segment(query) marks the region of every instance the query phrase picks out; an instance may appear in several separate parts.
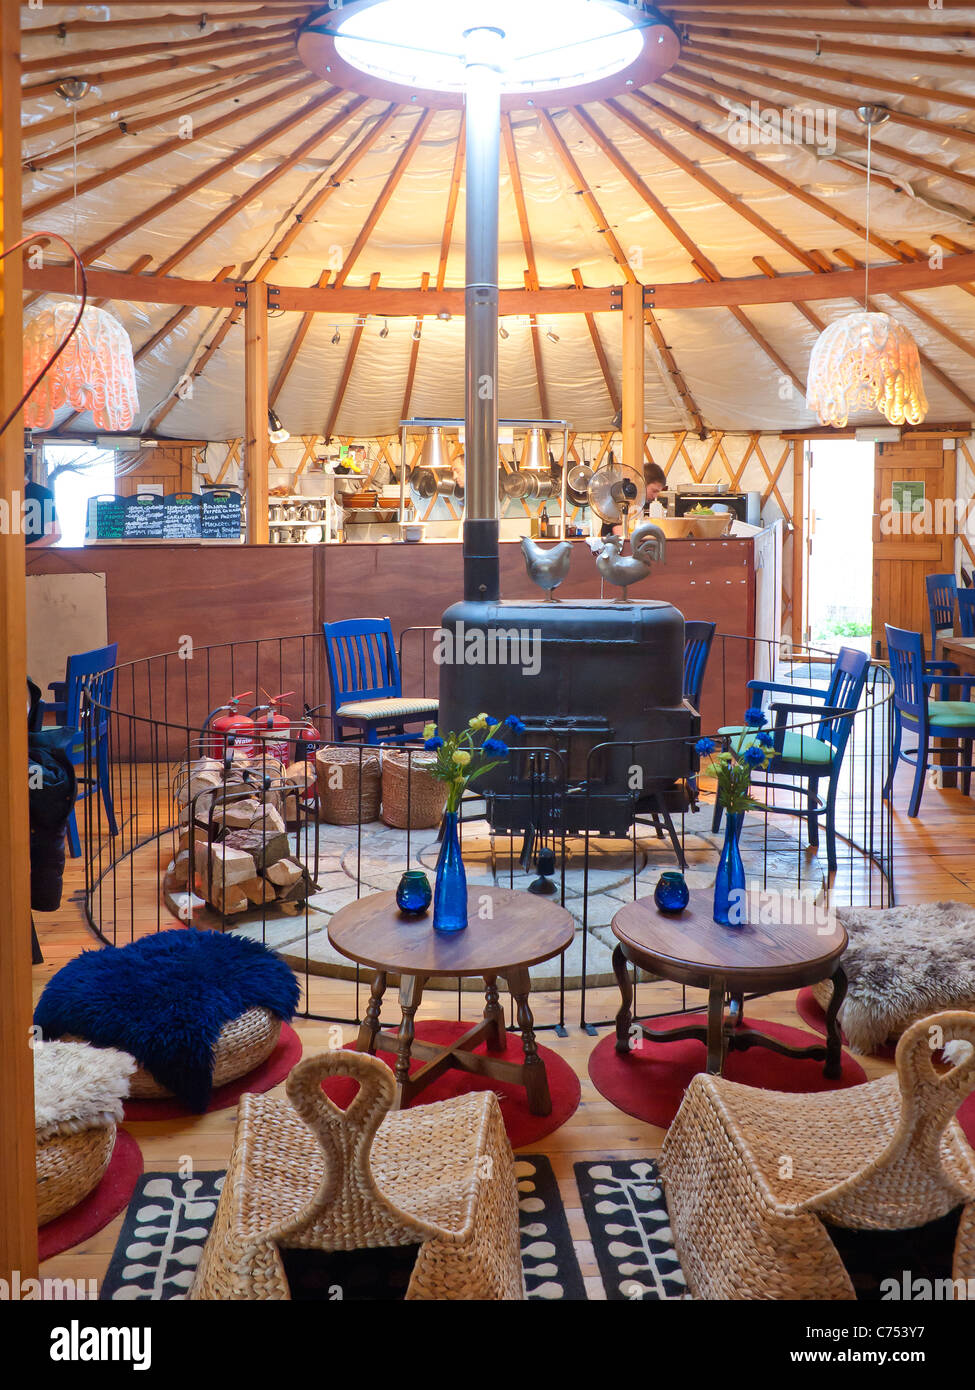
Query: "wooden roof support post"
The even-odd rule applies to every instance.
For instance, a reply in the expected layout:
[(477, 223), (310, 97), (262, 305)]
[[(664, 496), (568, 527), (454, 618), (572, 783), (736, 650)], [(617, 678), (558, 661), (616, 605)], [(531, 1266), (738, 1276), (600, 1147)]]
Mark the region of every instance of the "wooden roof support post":
[(642, 284), (627, 282), (622, 290), (623, 344), (622, 365), (622, 461), (624, 466), (632, 468), (642, 477), (644, 456), (645, 376), (644, 292)]
[(252, 283), (247, 286), (247, 303), (244, 311), (245, 333), (245, 474), (247, 482), (247, 539), (249, 544), (269, 544), (268, 477), (269, 460), (268, 407), (268, 292), (266, 283)]
[[(3, 1118), (0, 1127), (0, 1278), (10, 1281), (16, 1269), (22, 1280), (37, 1277), (38, 1261), (32, 1053), (30, 1045), (32, 1016), (26, 703), (26, 638), (25, 549), (21, 526), (0, 527), (0, 761), (0, 1036), (0, 1075), (3, 1079)], [(20, 238), (19, 5), (1, 5), (0, 10), (0, 100), (3, 106), (0, 133), (0, 236), (7, 247)], [(0, 416), (5, 416), (19, 397), (23, 372), (21, 334), (21, 256), (16, 253), (0, 263)], [(22, 419), (18, 414), (0, 441), (0, 493), (12, 520), (19, 517), (24, 483)]]

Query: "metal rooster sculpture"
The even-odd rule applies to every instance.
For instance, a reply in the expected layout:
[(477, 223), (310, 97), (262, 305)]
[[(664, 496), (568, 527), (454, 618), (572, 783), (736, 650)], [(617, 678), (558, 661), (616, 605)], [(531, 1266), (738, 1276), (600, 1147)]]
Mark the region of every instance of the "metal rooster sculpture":
[(521, 537), (521, 547), (525, 558), (528, 575), (533, 582), (545, 591), (547, 601), (556, 601), (552, 591), (562, 583), (568, 573), (572, 550), (571, 542), (563, 541), (546, 550), (539, 546), (529, 537)]
[(622, 588), (623, 596), (620, 602), (628, 602), (627, 591), (630, 586), (648, 577), (654, 562), (664, 562), (666, 553), (666, 539), (662, 530), (652, 523), (644, 523), (635, 528), (630, 540), (632, 555), (622, 556), (623, 537), (618, 535), (590, 539), (589, 544), (596, 558), (597, 568), (603, 580), (613, 586)]

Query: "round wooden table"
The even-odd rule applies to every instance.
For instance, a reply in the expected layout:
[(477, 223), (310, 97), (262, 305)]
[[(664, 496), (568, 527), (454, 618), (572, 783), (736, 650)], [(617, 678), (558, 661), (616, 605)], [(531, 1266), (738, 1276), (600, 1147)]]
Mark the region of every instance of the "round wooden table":
[[(708, 1026), (695, 1025), (655, 1031), (639, 1023), (644, 1037), (657, 1043), (692, 1038), (707, 1043), (707, 1071), (720, 1075), (728, 1052), (758, 1045), (791, 1057), (825, 1060), (824, 1075), (832, 1080), (841, 1076), (841, 1036), (837, 1018), (848, 984), (840, 960), (847, 945), (847, 932), (838, 922), (792, 921), (768, 924), (761, 919), (769, 915), (764, 895), (750, 896), (747, 914), (753, 924), (724, 928), (713, 921), (711, 891), (692, 892), (689, 905), (680, 915), (661, 914), (651, 896), (628, 904), (615, 914), (611, 927), (618, 941), (612, 960), (623, 1002), (616, 1018), (616, 1051), (623, 1054), (630, 1050), (633, 990), (628, 963), (673, 982), (708, 990)], [(805, 987), (829, 978), (834, 982), (827, 1018), (827, 1043), (802, 1049), (789, 1047), (744, 1025), (743, 998)], [(788, 917), (810, 915), (811, 905), (798, 899), (790, 900)]]
[[(573, 940), (575, 925), (569, 913), (556, 904), (524, 892), (480, 885), (468, 889), (469, 915), (467, 929), (449, 935), (433, 931), (432, 912), (418, 919), (399, 913), (393, 892), (369, 895), (338, 910), (331, 919), (327, 934), (336, 951), (374, 970), (369, 1003), (359, 1031), (358, 1050), (371, 1053), (382, 1050), (396, 1052), (394, 1108), (404, 1108), (429, 1084), (452, 1067), (524, 1086), (532, 1114), (549, 1115), (552, 1107), (544, 1064), (538, 1054), (529, 999), (530, 986), (529, 967), (562, 953)], [(429, 978), (479, 976), (484, 979), (486, 1002), (482, 1020), (446, 1047), (415, 1039), (414, 1018)], [(511, 1063), (489, 1054), (506, 1050), (506, 1028), (496, 983), (503, 976), (514, 998), (524, 1047), (524, 1065)], [(381, 1031), (380, 1011), (389, 973), (399, 975), (402, 1019), (396, 1036)], [(411, 1077), (409, 1069), (413, 1053), (426, 1061)], [(476, 1054), (473, 1049), (486, 1039), (489, 1055)]]

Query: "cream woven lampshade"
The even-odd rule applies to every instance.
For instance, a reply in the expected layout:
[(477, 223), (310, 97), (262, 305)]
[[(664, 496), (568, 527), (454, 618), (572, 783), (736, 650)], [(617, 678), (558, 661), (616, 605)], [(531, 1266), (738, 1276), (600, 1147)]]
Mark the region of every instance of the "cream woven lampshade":
[(844, 428), (852, 411), (873, 409), (881, 412), (892, 425), (921, 424), (928, 410), (917, 345), (912, 335), (903, 325), (885, 313), (859, 311), (840, 318), (824, 330), (814, 346), (810, 362), (807, 386), (807, 406), (816, 411), (823, 425)]
[[(120, 321), (103, 309), (88, 304), (84, 310), (76, 333), (24, 407), (24, 426), (43, 429), (53, 425), (57, 410), (68, 404), (77, 412), (91, 411), (96, 427), (117, 432), (131, 427), (139, 406), (131, 342)], [(25, 318), (23, 338), (25, 388), (31, 383), (69, 333), (77, 312), (76, 305), (68, 300), (42, 306)]]

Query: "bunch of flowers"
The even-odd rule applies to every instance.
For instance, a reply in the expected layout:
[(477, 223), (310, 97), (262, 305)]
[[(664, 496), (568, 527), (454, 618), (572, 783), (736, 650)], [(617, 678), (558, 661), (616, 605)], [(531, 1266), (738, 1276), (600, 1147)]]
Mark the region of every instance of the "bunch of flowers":
[(513, 714), (497, 721), (484, 712), (470, 718), (466, 727), (457, 733), (441, 734), (435, 725), (429, 724), (424, 728), (425, 749), (437, 753), (436, 764), (431, 770), (434, 776), (448, 784), (447, 812), (456, 812), (464, 792), (468, 785), (501, 762), (509, 753), (508, 745), (500, 735), (508, 729), (514, 734), (524, 733), (526, 725)]
[(773, 735), (765, 729), (766, 715), (761, 708), (754, 707), (747, 710), (745, 716), (745, 730), (730, 738), (730, 746), (718, 752), (716, 743), (711, 738), (702, 738), (695, 745), (697, 752), (703, 757), (712, 757), (706, 771), (716, 777), (718, 800), (729, 814), (738, 814), (759, 806), (750, 795), (751, 777), (756, 770), (767, 770), (775, 756)]

